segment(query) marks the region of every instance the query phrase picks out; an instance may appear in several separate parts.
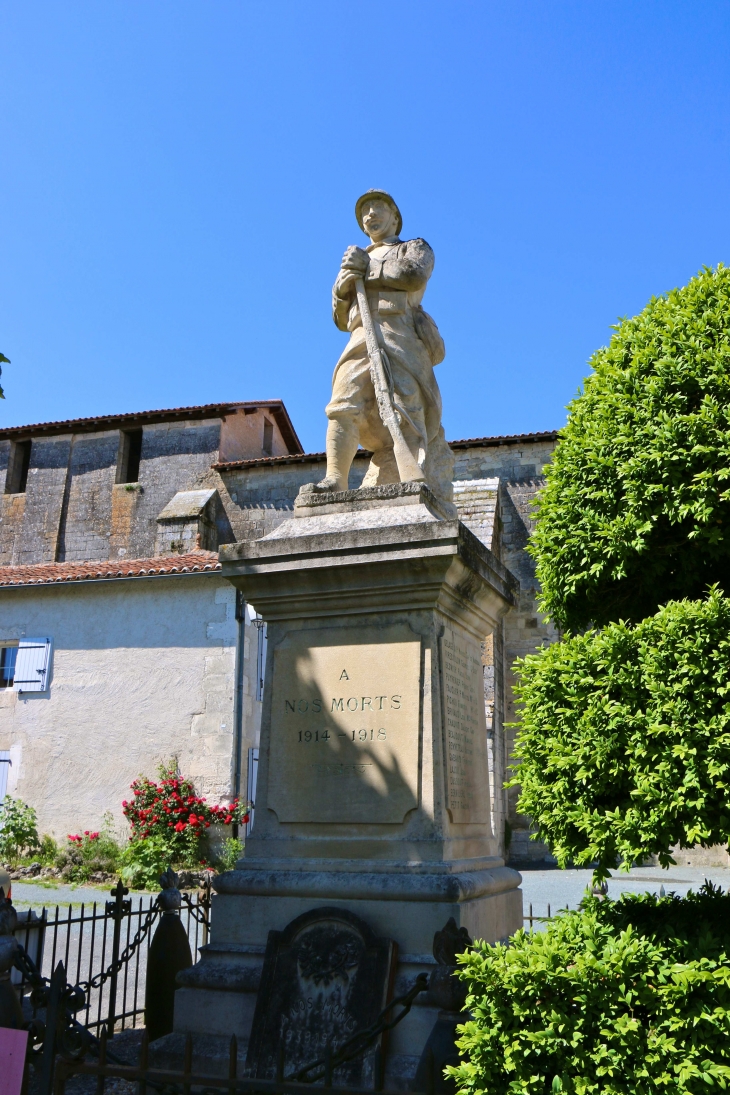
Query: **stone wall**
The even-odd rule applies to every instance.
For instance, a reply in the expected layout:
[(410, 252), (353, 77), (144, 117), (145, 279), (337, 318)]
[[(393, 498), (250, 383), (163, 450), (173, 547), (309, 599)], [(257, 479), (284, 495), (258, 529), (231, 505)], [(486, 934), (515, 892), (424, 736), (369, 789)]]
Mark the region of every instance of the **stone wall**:
[[(116, 557), (143, 558), (153, 555), (157, 530), (156, 517), (177, 491), (205, 477), (218, 454), (220, 420), (202, 422), (153, 424), (144, 428), (139, 483), (115, 484), (120, 431), (33, 439), (27, 486), (24, 494), (0, 494), (0, 565), (102, 560)], [(3, 490), (11, 442), (1, 441), (0, 493)]]
[[(514, 694), (515, 676), (513, 669), (515, 660), (558, 638), (558, 631), (538, 610), (534, 562), (525, 548), (534, 525), (533, 505), (544, 482), (543, 469), (550, 461), (556, 442), (553, 435), (545, 439), (516, 439), (456, 449), (455, 480), (497, 479), (499, 483), (499, 550), (501, 560), (520, 583), (518, 605), (503, 618), (501, 633), (495, 636), (493, 662), (495, 704), (493, 728), (494, 779), (493, 814), (496, 831), (505, 834), (504, 821), (508, 822), (511, 839), (508, 851), (511, 861), (517, 864), (542, 860), (549, 854), (545, 844), (530, 840), (530, 820), (516, 812), (517, 790), (504, 791), (500, 786), (500, 777), (508, 775), (510, 757), (513, 752), (516, 732), (509, 724), (515, 722), (518, 716)], [(464, 520), (471, 525), (470, 515), (465, 513)]]
[(39, 439), (33, 446), (26, 492), (21, 495), (4, 493), (11, 444), (6, 441), (0, 442), (0, 565), (18, 565), (54, 561), (57, 555), (71, 444), (71, 436)]
[[(146, 558), (155, 554), (158, 515), (177, 492), (207, 485), (222, 486), (221, 478), (211, 469), (219, 457), (222, 432), (228, 453), (237, 451), (249, 458), (261, 455), (265, 441), (279, 458), (288, 451), (275, 415), (250, 407), (235, 414), (144, 422), (138, 482), (116, 483), (121, 435), (120, 429), (89, 429), (47, 436), (29, 426), (28, 433), (32, 443), (27, 485), (24, 494), (5, 493), (12, 439), (0, 439), (0, 566), (55, 562), (96, 561), (117, 558)], [(221, 509), (218, 542), (229, 542), (234, 537), (227, 514)]]
[[(268, 534), (292, 514), (295, 499), (302, 485), (322, 479), (325, 473), (324, 455), (315, 454), (303, 458), (293, 457), (275, 461), (256, 461), (245, 467), (234, 466), (212, 471), (208, 482), (218, 486), (236, 541), (257, 539)], [(357, 457), (354, 462), (350, 478), (350, 487), (355, 490), (361, 483), (368, 467), (368, 457)]]
[[(121, 804), (133, 779), (141, 773), (154, 777), (158, 765), (176, 755), (181, 769), (212, 802), (230, 797), (233, 787), (235, 662), (239, 624), (235, 617), (235, 589), (217, 574), (73, 583), (55, 587), (24, 587), (2, 591), (2, 639), (49, 636), (53, 644), (48, 692), (26, 694), (0, 689), (0, 749), (10, 750), (12, 762), (7, 790), (33, 805), (38, 811), (40, 829), (62, 839), (70, 832), (98, 828), (107, 809), (121, 826)], [(243, 625), (242, 786), (245, 797), (248, 747), (255, 746), (261, 707), (255, 700), (257, 630), (248, 621)]]

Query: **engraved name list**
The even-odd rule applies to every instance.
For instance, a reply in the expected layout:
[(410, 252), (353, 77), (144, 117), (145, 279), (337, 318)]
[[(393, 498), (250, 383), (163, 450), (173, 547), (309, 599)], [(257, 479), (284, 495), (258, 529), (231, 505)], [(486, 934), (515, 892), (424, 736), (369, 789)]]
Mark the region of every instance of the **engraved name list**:
[(481, 653), (478, 644), (466, 635), (447, 628), (441, 641), (444, 702), (444, 734), (447, 804), (452, 820), (457, 823), (488, 821), (487, 805), (489, 798), (486, 728)]

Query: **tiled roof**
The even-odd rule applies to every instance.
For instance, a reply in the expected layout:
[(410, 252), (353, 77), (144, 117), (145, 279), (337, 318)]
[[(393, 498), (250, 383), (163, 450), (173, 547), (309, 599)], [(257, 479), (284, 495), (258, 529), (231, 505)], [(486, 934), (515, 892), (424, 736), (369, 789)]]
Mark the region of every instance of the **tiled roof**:
[(559, 436), (558, 430), (511, 435), (502, 435), (455, 440), (447, 442), (453, 448), (465, 448), (473, 446), (499, 446), (505, 444), (511, 444), (534, 441), (557, 441)]
[(217, 552), (200, 550), (184, 554), (142, 559), (36, 564), (16, 566), (0, 566), (0, 587), (9, 587), (35, 585), (49, 585), (81, 581), (158, 576), (211, 572), (221, 570)]
[[(317, 462), (326, 460), (326, 452), (317, 452), (283, 456), (250, 458), (237, 461), (219, 462), (212, 465), (215, 470), (226, 471), (260, 465), (264, 466), (296, 463)], [(358, 449), (357, 456), (372, 455)]]
[(281, 399), (230, 402), (108, 415), (0, 428), (0, 440), (29, 436), (50, 435), (68, 432), (93, 432), (140, 424), (190, 419), (200, 419), (221, 417), (242, 408), (266, 408), (276, 420), (285, 442), (292, 453), (302, 453), (302, 447), (287, 411)]
[[(280, 464), (318, 462), (326, 460), (326, 452), (316, 452), (274, 457), (260, 457), (228, 462), (219, 462), (211, 466), (217, 471), (232, 471), (257, 466), (268, 466)], [(558, 431), (543, 431), (534, 433), (511, 435), (503, 435), (457, 440), (448, 442), (451, 448), (462, 449), (472, 447), (485, 447), (534, 441), (558, 441)], [(359, 448), (356, 457), (370, 457), (373, 453)]]

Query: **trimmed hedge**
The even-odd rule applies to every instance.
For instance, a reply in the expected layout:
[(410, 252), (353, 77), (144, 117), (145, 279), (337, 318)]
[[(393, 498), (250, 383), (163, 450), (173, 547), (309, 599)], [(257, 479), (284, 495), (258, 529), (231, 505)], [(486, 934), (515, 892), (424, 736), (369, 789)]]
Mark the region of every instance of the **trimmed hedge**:
[(473, 1017), (461, 1028), (460, 1049), (465, 1063), (449, 1070), (463, 1095), (553, 1095), (556, 1091), (579, 1095), (654, 1095), (658, 1092), (702, 1094), (727, 1087), (730, 1075), (730, 897), (709, 887), (686, 898), (626, 895), (618, 902), (586, 900), (584, 910), (559, 915), (540, 933), (517, 932), (508, 945), (477, 943), (473, 952), (462, 955), (460, 976), (470, 984), (467, 1007)]
[(620, 321), (608, 346), (597, 351), (590, 361), (594, 371), (573, 403), (537, 506), (537, 527), (529, 547), (536, 560), (544, 610), (562, 628), (575, 630), (620, 619), (640, 620), (670, 599), (699, 598), (713, 582), (730, 590), (730, 308), (730, 270), (721, 265), (714, 270), (706, 269), (684, 287), (652, 300), (637, 317)]
[(515, 756), (521, 759), (511, 785), (522, 787), (518, 808), (533, 819), (561, 866), (598, 864), (602, 876), (621, 859), (630, 864), (656, 853), (664, 866), (672, 862), (668, 849), (673, 845), (728, 843), (730, 832), (730, 601), (714, 589), (705, 602), (672, 602), (634, 627), (621, 623), (566, 639), (519, 662), (521, 721)]

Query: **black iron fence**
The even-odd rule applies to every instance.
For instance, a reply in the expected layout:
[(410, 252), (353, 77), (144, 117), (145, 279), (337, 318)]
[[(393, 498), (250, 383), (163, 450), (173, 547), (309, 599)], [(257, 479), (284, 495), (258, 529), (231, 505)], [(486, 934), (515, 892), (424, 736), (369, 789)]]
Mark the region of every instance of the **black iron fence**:
[[(143, 1037), (137, 1065), (127, 1065), (112, 1061), (108, 1058), (106, 1032), (102, 1032), (97, 1059), (74, 1059), (59, 1057), (56, 1062), (52, 1095), (64, 1095), (68, 1080), (75, 1076), (86, 1076), (95, 1078), (97, 1095), (103, 1095), (106, 1080), (125, 1080), (136, 1085), (140, 1095), (191, 1095), (192, 1090), (197, 1095), (311, 1095), (313, 1084), (285, 1076), (281, 1054), (274, 1078), (270, 1080), (238, 1075), (238, 1050), (235, 1035), (230, 1042), (227, 1075), (206, 1075), (193, 1070), (193, 1045), (191, 1035), (186, 1036), (183, 1067), (177, 1071), (151, 1067), (148, 1058), (148, 1041), (146, 1033)], [(383, 1087), (379, 1053), (375, 1066), (375, 1085), (369, 1089), (343, 1088), (333, 1085), (334, 1059), (327, 1053), (323, 1077), (316, 1087), (317, 1095), (373, 1095), (373, 1091), (386, 1095), (402, 1095), (402, 1092), (388, 1092)], [(426, 1056), (424, 1075), (424, 1091), (419, 1095), (438, 1095), (455, 1090), (453, 1083), (445, 1082), (436, 1065), (433, 1053), (429, 1051)]]
[[(533, 905), (531, 902), (528, 907), (528, 913), (523, 915), (523, 925), (531, 931), (535, 930), (535, 926), (545, 923), (551, 920), (555, 914), (551, 910), (551, 904), (547, 903), (547, 913), (543, 916), (536, 915), (533, 911)], [(557, 912), (569, 911), (569, 905), (560, 908)]]
[[(85, 995), (85, 1006), (76, 1016), (78, 1022), (91, 1031), (120, 1030), (138, 1025), (143, 1020), (145, 985), (149, 947), (159, 913), (155, 895), (127, 898), (123, 886), (119, 885), (112, 892), (113, 900), (60, 907), (43, 908), (40, 914), (21, 911), (15, 935), (43, 977), (50, 979), (59, 961), (63, 963), (69, 982), (81, 986)], [(180, 918), (189, 940), (194, 962), (198, 960), (200, 947), (208, 942), (211, 887), (207, 884), (194, 895), (184, 894)], [(29, 998), (32, 987), (24, 974), (14, 969), (12, 979)]]
[[(43, 908), (40, 914), (22, 911), (15, 935), (44, 977), (50, 978), (59, 961), (63, 962), (69, 981), (85, 988), (85, 1008), (76, 1018), (88, 1029), (98, 1033), (103, 1029), (121, 1030), (138, 1025), (143, 1016), (146, 971), (149, 948), (159, 910), (155, 906), (155, 894), (126, 899), (117, 887), (112, 901)], [(211, 889), (208, 883), (193, 895), (185, 894), (180, 916), (189, 941), (194, 962), (198, 960), (200, 948), (208, 942)], [(545, 914), (539, 915), (530, 903), (523, 917), (524, 926), (532, 931), (551, 920), (554, 914), (549, 903)], [(26, 993), (31, 988), (16, 969), (11, 977)]]

